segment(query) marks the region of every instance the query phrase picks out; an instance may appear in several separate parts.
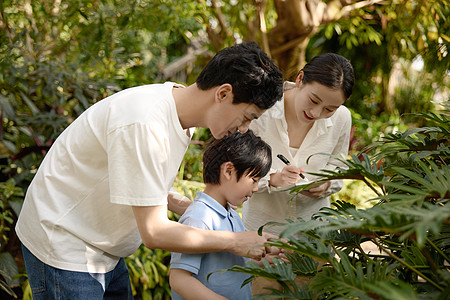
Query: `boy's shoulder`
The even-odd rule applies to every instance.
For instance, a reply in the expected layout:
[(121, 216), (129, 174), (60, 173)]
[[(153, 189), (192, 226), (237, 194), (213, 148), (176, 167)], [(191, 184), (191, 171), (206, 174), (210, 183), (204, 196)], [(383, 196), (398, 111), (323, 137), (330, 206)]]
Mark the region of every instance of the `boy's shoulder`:
[[(197, 223), (195, 224), (203, 223), (207, 228), (202, 229), (219, 230), (228, 230), (223, 227), (224, 223), (227, 224), (230, 222), (223, 222), (228, 216), (228, 211), (220, 204), (212, 198), (203, 193), (198, 193), (197, 196), (187, 209), (180, 219), (179, 222), (187, 225), (190, 223)], [(192, 225), (188, 225), (199, 228), (198, 226)], [(233, 217), (237, 216), (233, 214)]]

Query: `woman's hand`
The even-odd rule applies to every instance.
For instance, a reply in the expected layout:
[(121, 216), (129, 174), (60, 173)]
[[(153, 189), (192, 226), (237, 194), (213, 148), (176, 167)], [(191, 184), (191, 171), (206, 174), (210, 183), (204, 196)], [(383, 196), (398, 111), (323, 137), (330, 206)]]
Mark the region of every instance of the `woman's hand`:
[(300, 174), (302, 171), (301, 169), (295, 166), (291, 165), (287, 165), (280, 171), (282, 172), (278, 172), (271, 174), (269, 184), (274, 187), (281, 187), (296, 183), (300, 178)]
[(319, 186), (312, 188), (311, 189), (302, 191), (301, 194), (302, 194), (311, 198), (317, 198), (321, 196), (327, 191), (331, 184), (331, 183), (332, 182), (328, 181), (323, 184)]

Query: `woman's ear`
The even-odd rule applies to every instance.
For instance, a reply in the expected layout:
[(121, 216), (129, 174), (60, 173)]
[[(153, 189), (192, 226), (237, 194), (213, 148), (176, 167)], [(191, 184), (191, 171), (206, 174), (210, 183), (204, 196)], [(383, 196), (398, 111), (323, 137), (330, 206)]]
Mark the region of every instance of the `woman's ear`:
[(220, 177), (228, 181), (231, 180), (235, 171), (235, 167), (234, 167), (233, 163), (228, 161), (228, 162), (223, 162), (220, 168)]
[(299, 88), (301, 86), (304, 75), (304, 72), (302, 71), (300, 71), (296, 79), (296, 87)]

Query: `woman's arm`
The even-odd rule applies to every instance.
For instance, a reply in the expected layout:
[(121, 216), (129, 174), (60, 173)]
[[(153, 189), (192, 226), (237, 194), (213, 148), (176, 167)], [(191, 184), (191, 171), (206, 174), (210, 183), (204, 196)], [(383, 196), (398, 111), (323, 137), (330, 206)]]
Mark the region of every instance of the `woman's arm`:
[(171, 269), (169, 279), (170, 285), (172, 289), (186, 300), (226, 300), (227, 298), (220, 295), (214, 292), (201, 283), (199, 280), (192, 276), (192, 273), (186, 270), (180, 269)]

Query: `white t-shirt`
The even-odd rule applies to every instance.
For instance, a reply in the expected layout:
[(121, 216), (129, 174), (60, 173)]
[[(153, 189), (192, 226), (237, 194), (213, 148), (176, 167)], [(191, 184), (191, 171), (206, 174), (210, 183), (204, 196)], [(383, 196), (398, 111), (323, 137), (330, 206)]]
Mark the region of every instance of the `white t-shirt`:
[(47, 264), (58, 268), (75, 271), (102, 273), (112, 270), (120, 258), (132, 254), (142, 243), (131, 206), (148, 206), (163, 205), (167, 203), (167, 196), (190, 141), (190, 134), (183, 129), (179, 121), (172, 93), (173, 83), (167, 82), (163, 84), (148, 85), (127, 89), (115, 94), (93, 105), (77, 118), (57, 139), (45, 157), (27, 192), (22, 210), (16, 227), (16, 231), (21, 241), (34, 255)]
[[(351, 113), (345, 106), (340, 106), (331, 118), (316, 120), (313, 126), (307, 134), (299, 149), (289, 148), (289, 140), (284, 110), (284, 97), (259, 118), (251, 123), (250, 128), (272, 147), (272, 168), (267, 176), (261, 179), (258, 192), (243, 204), (242, 217), (246, 230), (257, 230), (261, 226), (270, 221), (283, 222), (287, 219), (295, 219), (300, 217), (308, 221), (312, 214), (318, 211), (322, 207), (330, 207), (329, 196), (342, 188), (342, 180), (333, 180), (330, 187), (322, 197), (315, 199), (299, 194), (292, 199), (294, 194), (289, 194), (289, 190), (283, 191), (268, 191), (267, 184), (270, 174), (280, 171), (286, 166), (275, 155), (282, 154), (294, 165), (300, 167), (306, 172), (318, 173), (323, 169), (334, 170), (338, 165), (343, 166), (340, 162), (326, 155), (315, 155), (310, 158), (307, 165), (306, 161), (311, 155), (317, 153), (326, 153), (338, 156), (341, 152), (345, 157), (348, 152), (351, 123)], [(279, 234), (282, 230), (278, 225), (273, 227), (265, 227), (264, 231), (274, 234)], [(310, 181), (315, 179), (312, 175), (304, 174)]]

